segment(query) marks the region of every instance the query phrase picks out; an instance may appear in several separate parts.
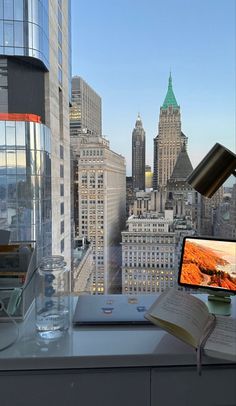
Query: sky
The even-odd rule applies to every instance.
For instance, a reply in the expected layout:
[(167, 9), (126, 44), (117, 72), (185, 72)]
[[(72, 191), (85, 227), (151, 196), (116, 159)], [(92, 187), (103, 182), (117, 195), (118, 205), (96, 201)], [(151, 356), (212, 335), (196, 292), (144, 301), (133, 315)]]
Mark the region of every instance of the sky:
[(236, 40), (236, 0), (71, 0), (72, 22), (72, 74), (81, 76), (102, 98), (102, 118), (103, 134), (109, 139), (111, 149), (125, 157), (127, 168), (127, 176), (131, 175), (132, 132), (139, 112), (146, 132), (146, 164), (153, 166), (153, 139), (157, 134), (160, 109), (166, 95), (170, 70), (172, 75), (174, 93), (181, 110), (182, 131), (188, 138), (188, 153), (194, 168), (217, 141), (235, 153), (236, 146), (236, 117), (235, 113), (236, 65)]

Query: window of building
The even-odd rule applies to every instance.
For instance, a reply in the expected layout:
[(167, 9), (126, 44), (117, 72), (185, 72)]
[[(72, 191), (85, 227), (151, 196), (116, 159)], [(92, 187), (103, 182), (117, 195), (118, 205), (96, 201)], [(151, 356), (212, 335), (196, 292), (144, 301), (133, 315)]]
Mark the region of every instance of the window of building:
[(60, 214), (63, 215), (64, 215), (64, 203), (63, 201), (60, 205)]

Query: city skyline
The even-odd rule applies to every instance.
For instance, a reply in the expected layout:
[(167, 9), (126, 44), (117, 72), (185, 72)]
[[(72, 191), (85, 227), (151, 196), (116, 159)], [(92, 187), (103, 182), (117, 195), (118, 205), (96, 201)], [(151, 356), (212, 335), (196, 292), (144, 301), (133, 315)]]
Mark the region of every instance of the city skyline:
[(169, 2), (168, 7), (159, 1), (149, 0), (148, 5), (138, 0), (121, 0), (111, 3), (103, 0), (98, 4), (93, 0), (86, 3), (72, 1), (72, 15), (89, 15), (90, 24), (84, 19), (72, 19), (72, 75), (81, 75), (102, 98), (103, 112), (103, 132), (109, 139), (113, 150), (125, 156), (127, 165), (127, 175), (131, 175), (132, 135), (133, 123), (139, 111), (146, 133), (146, 164), (153, 166), (153, 139), (156, 135), (160, 108), (165, 98), (170, 70), (173, 78), (173, 88), (182, 113), (182, 129), (189, 137), (188, 152), (194, 168), (217, 141), (235, 152), (235, 3), (230, 0), (226, 3), (210, 0), (206, 2), (200, 1), (187, 2), (183, 0)]

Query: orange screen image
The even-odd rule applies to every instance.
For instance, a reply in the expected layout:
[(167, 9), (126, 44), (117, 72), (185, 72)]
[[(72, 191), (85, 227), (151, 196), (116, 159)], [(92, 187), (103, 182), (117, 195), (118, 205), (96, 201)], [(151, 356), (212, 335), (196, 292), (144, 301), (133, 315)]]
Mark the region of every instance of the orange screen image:
[(185, 241), (180, 278), (180, 283), (198, 286), (226, 289), (232, 291), (236, 291), (236, 242), (211, 240), (191, 239), (193, 240), (187, 239)]

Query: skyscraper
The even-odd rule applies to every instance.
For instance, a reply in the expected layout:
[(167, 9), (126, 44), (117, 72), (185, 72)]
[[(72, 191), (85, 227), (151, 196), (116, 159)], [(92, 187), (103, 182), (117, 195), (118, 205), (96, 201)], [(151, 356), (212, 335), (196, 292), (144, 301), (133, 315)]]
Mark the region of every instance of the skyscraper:
[[(101, 294), (106, 293), (117, 292), (121, 287), (121, 230), (125, 228), (126, 192), (125, 161), (122, 156), (112, 151), (109, 146), (109, 141), (103, 137), (89, 134), (82, 134), (74, 140), (74, 146), (77, 153), (77, 166), (75, 182), (77, 185), (75, 193), (77, 202), (75, 206), (75, 225), (76, 235), (86, 239), (91, 243), (95, 268), (93, 275), (92, 288), (93, 293)], [(77, 149), (75, 145), (75, 140), (77, 141)]]
[(70, 109), (70, 136), (75, 137), (80, 133), (85, 133), (97, 135), (101, 136), (102, 132), (102, 105), (101, 98), (82, 78), (78, 76), (74, 76), (72, 79), (72, 105)]
[(183, 143), (187, 144), (187, 137), (181, 132), (181, 124), (180, 107), (177, 103), (172, 86), (172, 78), (170, 73), (167, 93), (163, 104), (160, 109), (159, 125), (158, 134), (154, 140), (154, 166), (153, 187), (155, 191), (160, 187), (166, 187), (167, 182), (171, 175), (178, 156), (181, 150)]
[(71, 222), (70, 217), (70, 151), (69, 126), (70, 56), (70, 1), (60, 1), (36, 0), (32, 2), (19, 0), (13, 1), (3, 0), (0, 4), (0, 38), (0, 192), (0, 208), (1, 228), (11, 230), (11, 240), (36, 240), (39, 256), (51, 253), (62, 253), (67, 261), (70, 261)]
[(145, 190), (145, 132), (143, 128), (142, 122), (139, 113), (138, 115), (135, 126), (132, 133), (132, 170), (133, 186), (134, 190)]
[(176, 253), (177, 235), (170, 229), (173, 222), (173, 211), (166, 211), (164, 215), (156, 213), (149, 213), (147, 212), (137, 216), (133, 215), (127, 220), (127, 229), (122, 232), (122, 294), (128, 294), (149, 293), (162, 292), (165, 288), (174, 286), (176, 279), (177, 257)]

